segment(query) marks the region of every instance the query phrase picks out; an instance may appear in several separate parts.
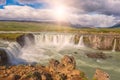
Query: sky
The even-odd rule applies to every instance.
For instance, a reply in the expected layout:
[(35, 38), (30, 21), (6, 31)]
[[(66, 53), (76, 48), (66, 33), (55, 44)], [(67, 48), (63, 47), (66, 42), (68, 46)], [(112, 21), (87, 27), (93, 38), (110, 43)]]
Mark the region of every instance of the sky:
[(79, 25), (77, 24), (87, 27), (109, 27), (119, 22), (120, 22), (120, 0), (0, 0), (0, 20), (19, 20), (36, 21), (60, 21), (67, 22), (72, 24)]

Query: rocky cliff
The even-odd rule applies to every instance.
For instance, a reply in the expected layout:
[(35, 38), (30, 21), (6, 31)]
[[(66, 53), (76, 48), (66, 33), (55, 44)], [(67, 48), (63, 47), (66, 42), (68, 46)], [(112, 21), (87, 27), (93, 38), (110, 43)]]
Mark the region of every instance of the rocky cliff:
[(88, 47), (95, 48), (93, 49), (105, 50), (109, 50), (120, 51), (120, 36), (116, 35), (118, 36), (112, 35), (85, 35), (83, 39), (84, 44)]

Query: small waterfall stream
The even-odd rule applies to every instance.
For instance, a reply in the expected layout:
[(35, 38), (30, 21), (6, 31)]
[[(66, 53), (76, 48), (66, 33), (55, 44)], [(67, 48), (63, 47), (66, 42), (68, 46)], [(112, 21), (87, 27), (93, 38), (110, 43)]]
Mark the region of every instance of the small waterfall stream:
[(79, 40), (78, 46), (83, 47), (85, 47), (84, 41), (83, 37), (84, 39), (84, 36), (81, 36)]
[(115, 52), (116, 50), (117, 40), (115, 38), (114, 41), (112, 52)]

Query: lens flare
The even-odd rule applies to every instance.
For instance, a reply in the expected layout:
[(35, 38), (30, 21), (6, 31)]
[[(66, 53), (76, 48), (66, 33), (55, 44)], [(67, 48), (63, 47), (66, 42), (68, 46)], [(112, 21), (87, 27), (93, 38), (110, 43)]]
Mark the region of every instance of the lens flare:
[(54, 14), (53, 14), (55, 19), (58, 21), (65, 21), (67, 14), (67, 10), (65, 6), (58, 6), (53, 9), (54, 10)]

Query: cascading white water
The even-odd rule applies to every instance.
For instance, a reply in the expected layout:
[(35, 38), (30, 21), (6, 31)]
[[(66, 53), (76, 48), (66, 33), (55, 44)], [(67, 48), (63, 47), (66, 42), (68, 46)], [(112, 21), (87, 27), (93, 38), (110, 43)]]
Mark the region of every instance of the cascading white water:
[(114, 41), (112, 52), (115, 52), (116, 51), (116, 47), (117, 41), (115, 38)]
[(84, 40), (83, 38), (85, 37), (81, 36), (79, 40), (78, 46), (83, 47), (85, 47)]
[(69, 47), (77, 48), (81, 48), (79, 47), (84, 46), (83, 40), (83, 36), (81, 36), (79, 41), (78, 44), (75, 44), (75, 35), (71, 34), (41, 34), (37, 35), (34, 35), (35, 39), (35, 44), (32, 43), (28, 37), (25, 37), (25, 43), (24, 47), (20, 47), (20, 46), (17, 42), (11, 43), (10, 43), (8, 48), (7, 49), (7, 53), (8, 51), (10, 63), (14, 64), (27, 63), (32, 63), (34, 62), (39, 63), (41, 61), (43, 62), (48, 59), (53, 58), (54, 55), (54, 57), (57, 56), (61, 57), (63, 56), (59, 54), (59, 51)]
[(35, 43), (39, 45), (40, 44), (42, 46), (54, 46), (58, 47), (65, 46), (71, 46), (75, 45), (74, 42), (75, 44), (74, 39), (75, 35), (69, 35), (57, 34), (59, 35), (51, 34), (43, 34), (41, 35), (35, 35)]

